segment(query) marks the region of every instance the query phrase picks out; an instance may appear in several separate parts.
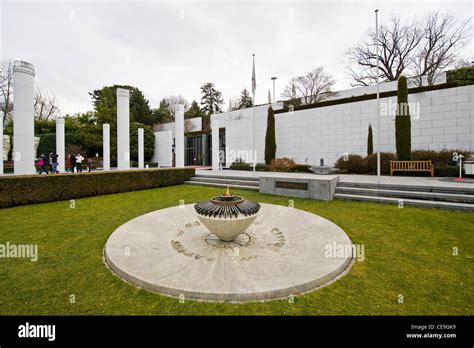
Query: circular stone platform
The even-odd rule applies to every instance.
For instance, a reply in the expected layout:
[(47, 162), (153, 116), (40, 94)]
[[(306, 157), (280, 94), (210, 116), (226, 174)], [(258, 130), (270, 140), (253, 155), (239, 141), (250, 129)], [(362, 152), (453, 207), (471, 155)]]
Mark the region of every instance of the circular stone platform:
[[(138, 217), (126, 223), (113, 232), (106, 243), (104, 254), (107, 264), (118, 276), (140, 287), (177, 297), (216, 301), (251, 301), (281, 298), (311, 290), (329, 283), (348, 269), (352, 263), (352, 242), (340, 227), (320, 216), (296, 209), (277, 205), (263, 204), (256, 220), (245, 232), (232, 242), (221, 242), (199, 222), (192, 204), (155, 211)], [(328, 253), (344, 249), (345, 253)]]

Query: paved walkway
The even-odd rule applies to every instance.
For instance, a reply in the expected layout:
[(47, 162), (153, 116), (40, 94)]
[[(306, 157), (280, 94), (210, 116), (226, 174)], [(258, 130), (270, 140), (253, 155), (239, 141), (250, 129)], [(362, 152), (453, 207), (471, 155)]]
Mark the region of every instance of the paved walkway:
[(379, 178), (375, 175), (335, 174), (337, 175), (319, 175), (308, 173), (292, 173), (270, 172), (259, 172), (231, 170), (214, 171), (210, 170), (196, 169), (196, 174), (205, 175), (210, 175), (248, 178), (249, 177), (258, 178), (262, 176), (266, 177), (271, 176), (285, 177), (302, 178), (315, 177), (328, 178), (338, 176), (341, 182), (374, 183), (400, 185), (428, 186), (447, 187), (474, 188), (474, 182), (463, 182), (447, 181), (449, 178), (433, 177), (420, 177), (398, 176), (382, 176)]

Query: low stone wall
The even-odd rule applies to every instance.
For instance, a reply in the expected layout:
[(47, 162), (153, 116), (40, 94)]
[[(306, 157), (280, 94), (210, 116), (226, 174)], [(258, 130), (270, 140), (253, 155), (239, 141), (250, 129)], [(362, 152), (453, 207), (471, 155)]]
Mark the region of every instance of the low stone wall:
[(340, 177), (335, 175), (319, 176), (311, 174), (300, 174), (286, 175), (283, 172), (281, 176), (272, 175), (270, 176), (261, 175), (259, 179), (259, 192), (261, 193), (285, 196), (293, 197), (308, 198), (328, 201), (332, 200), (335, 193), (336, 187)]
[(196, 174), (194, 168), (171, 168), (169, 169), (155, 169), (97, 172), (88, 173), (66, 174), (8, 176), (0, 177), (0, 208), (31, 204), (74, 199), (85, 197), (156, 188), (182, 184)]

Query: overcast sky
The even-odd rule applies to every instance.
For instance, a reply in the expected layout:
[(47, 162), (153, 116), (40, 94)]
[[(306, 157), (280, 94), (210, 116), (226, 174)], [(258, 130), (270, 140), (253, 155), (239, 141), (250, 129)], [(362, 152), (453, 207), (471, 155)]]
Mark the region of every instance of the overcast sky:
[[(36, 84), (56, 96), (61, 102), (63, 113), (91, 110), (89, 91), (113, 84), (131, 84), (142, 90), (154, 108), (164, 96), (181, 94), (189, 100), (200, 100), (200, 86), (206, 82), (213, 82), (222, 93), (226, 104), (244, 88), (251, 89), (252, 52), (256, 54), (257, 92), (256, 103), (265, 103), (272, 84), (270, 77), (277, 76), (277, 99), (285, 82), (295, 75), (322, 64), (337, 81), (336, 89), (350, 88), (346, 73), (347, 58), (344, 51), (360, 41), (369, 27), (374, 25), (374, 9), (378, 7), (381, 24), (394, 14), (400, 14), (404, 18), (421, 17), (430, 11), (448, 12), (462, 19), (473, 15), (472, 1), (379, 1), (375, 2), (335, 1), (276, 2), (266, 1), (255, 2), (195, 1), (182, 2), (132, 1), (0, 1), (1, 19), (0, 52), (2, 59), (19, 59), (34, 63), (36, 70)], [(471, 41), (462, 53), (467, 58), (472, 60), (474, 47)]]

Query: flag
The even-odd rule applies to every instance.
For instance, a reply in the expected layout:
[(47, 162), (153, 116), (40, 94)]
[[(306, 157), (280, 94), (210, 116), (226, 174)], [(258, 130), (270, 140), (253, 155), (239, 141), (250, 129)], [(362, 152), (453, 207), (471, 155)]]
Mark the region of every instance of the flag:
[(271, 93), (269, 88), (268, 93), (268, 101), (270, 105), (272, 102)]
[(253, 53), (253, 61), (252, 78), (252, 92), (255, 97), (256, 85), (256, 81), (255, 64), (255, 56)]

